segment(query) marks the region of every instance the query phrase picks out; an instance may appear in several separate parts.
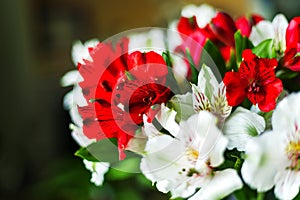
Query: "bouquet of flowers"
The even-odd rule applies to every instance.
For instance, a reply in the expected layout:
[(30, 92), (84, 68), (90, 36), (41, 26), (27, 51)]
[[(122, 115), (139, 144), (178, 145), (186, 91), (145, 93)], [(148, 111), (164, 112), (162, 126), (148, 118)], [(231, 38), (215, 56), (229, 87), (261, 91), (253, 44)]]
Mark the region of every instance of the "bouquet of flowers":
[[(182, 10), (180, 19), (171, 22), (168, 29), (156, 28), (144, 28), (127, 31), (101, 42), (95, 39), (82, 43), (77, 41), (72, 48), (72, 57), (77, 69), (66, 74), (62, 79), (62, 86), (73, 85), (73, 89), (65, 96), (64, 105), (69, 111), (73, 122), (70, 126), (73, 137), (81, 147), (75, 154), (83, 159), (86, 168), (92, 172), (92, 182), (100, 186), (104, 180), (104, 175), (110, 167), (132, 173), (141, 173), (154, 184), (160, 192), (171, 194), (171, 198), (181, 197), (191, 200), (228, 198), (233, 199), (276, 199), (292, 199), (297, 197), (300, 184), (300, 17), (295, 17), (289, 23), (283, 14), (277, 14), (271, 22), (261, 16), (252, 14), (233, 20), (231, 16), (208, 5), (188, 5)], [(138, 167), (129, 169), (125, 167), (128, 160), (134, 161)]]

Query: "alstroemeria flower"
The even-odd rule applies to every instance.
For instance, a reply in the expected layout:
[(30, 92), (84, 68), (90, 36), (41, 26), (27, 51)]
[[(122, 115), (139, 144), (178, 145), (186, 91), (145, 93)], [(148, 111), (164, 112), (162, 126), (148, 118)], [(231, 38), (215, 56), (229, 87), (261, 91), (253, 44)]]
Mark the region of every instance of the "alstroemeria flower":
[(283, 14), (277, 14), (274, 18), (272, 22), (265, 20), (263, 20), (256, 24), (252, 29), (251, 33), (249, 37), (252, 42), (255, 46), (257, 45), (261, 42), (267, 39), (273, 39), (274, 43), (274, 47), (277, 52), (281, 54), (285, 51), (286, 47), (285, 36), (286, 38), (286, 31), (288, 24), (288, 22), (286, 18)]
[(198, 86), (192, 84), (193, 98), (193, 107), (195, 112), (199, 112), (203, 110), (206, 110), (214, 114), (218, 119), (221, 125), (229, 115), (232, 107), (228, 105), (226, 97), (226, 88), (223, 82), (219, 83), (216, 78), (211, 69), (207, 65), (203, 65), (199, 73), (198, 78)]
[(238, 30), (240, 30), (242, 35), (248, 37), (249, 37), (252, 30), (252, 27), (256, 25), (258, 23), (264, 19), (262, 16), (255, 14), (251, 14), (251, 15), (239, 17), (236, 21), (235, 19), (235, 24)]
[(79, 111), (83, 119), (83, 132), (89, 138), (95, 138), (97, 141), (105, 138), (118, 138), (118, 145), (121, 160), (126, 156), (123, 151), (127, 147), (128, 141), (134, 136), (135, 132), (139, 127), (137, 125), (141, 123), (143, 114), (147, 114), (151, 118), (155, 114), (155, 110), (150, 109), (153, 105), (165, 102), (172, 96), (170, 90), (165, 86), (166, 78), (168, 71), (166, 64), (161, 55), (151, 51), (146, 53), (136, 52), (128, 54), (128, 39), (123, 39), (113, 48), (111, 44), (99, 43), (90, 53), (91, 57), (93, 61), (85, 61), (85, 63), (79, 66), (79, 71), (84, 80), (80, 84), (85, 98), (89, 102), (87, 106), (79, 107)]
[[(189, 198), (189, 200), (194, 200), (219, 199), (228, 195), (232, 192), (242, 187), (242, 183), (237, 173), (234, 169), (217, 170), (216, 167), (223, 163), (224, 159), (223, 154), (226, 148), (227, 140), (216, 126), (217, 120), (212, 114), (206, 111), (202, 111), (192, 116), (186, 121), (182, 121), (179, 126), (175, 121), (175, 115), (169, 115), (172, 120), (168, 120), (168, 124), (162, 123), (164, 128), (168, 130), (173, 136), (162, 134), (156, 134), (160, 131), (153, 129), (153, 137), (150, 137), (146, 145), (144, 157), (141, 162), (141, 169), (145, 176), (154, 183), (157, 182), (156, 185), (159, 191), (166, 193), (171, 192), (173, 198), (178, 197)], [(200, 188), (200, 190), (196, 192), (196, 188)]]
[(299, 160), (300, 150), (300, 92), (291, 94), (283, 99), (278, 105), (275, 110), (272, 117), (272, 131), (265, 132), (265, 133), (249, 142), (246, 147), (246, 158), (241, 170), (243, 178), (247, 184), (261, 192), (268, 191), (275, 185), (275, 195), (280, 199), (293, 199), (298, 194), (300, 185), (300, 164)]
[(226, 87), (226, 94), (229, 105), (234, 106), (239, 105), (247, 97), (254, 105), (258, 104), (258, 106), (262, 111), (266, 112), (270, 111), (274, 109), (276, 105), (276, 99), (280, 94), (283, 88), (282, 83), (280, 79), (275, 77), (275, 69), (277, 66), (277, 60), (275, 59), (260, 58), (253, 54), (251, 50), (247, 49), (242, 53), (243, 60), (241, 64), (238, 72), (227, 72), (224, 77), (223, 81)]
[(286, 50), (284, 54), (283, 61), (283, 65), (288, 68), (294, 71), (300, 71), (300, 35), (299, 37), (300, 31), (300, 17), (296, 17), (292, 19), (287, 28), (286, 33)]
[(209, 39), (219, 48), (222, 55), (225, 61), (228, 61), (230, 58), (231, 50), (235, 45), (234, 38), (234, 34), (237, 30), (234, 22), (232, 18), (227, 14), (223, 12), (217, 12), (214, 10), (209, 10), (206, 12), (202, 12), (202, 7), (189, 6), (188, 9), (183, 9), (182, 16), (179, 21), (177, 27), (178, 30), (181, 34), (183, 40), (182, 44), (177, 47), (176, 51), (185, 54), (188, 47), (195, 64), (198, 65), (202, 50), (203, 46), (204, 46), (207, 39)]

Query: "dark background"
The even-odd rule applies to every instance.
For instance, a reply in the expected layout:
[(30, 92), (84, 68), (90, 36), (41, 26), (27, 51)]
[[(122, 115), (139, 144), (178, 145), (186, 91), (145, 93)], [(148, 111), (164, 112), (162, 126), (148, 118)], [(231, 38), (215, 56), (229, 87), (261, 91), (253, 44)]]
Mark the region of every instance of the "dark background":
[[(0, 129), (0, 199), (133, 199), (163, 199), (159, 193), (140, 177), (117, 180), (108, 176), (108, 183), (101, 188), (96, 187), (89, 183), (90, 173), (85, 170), (81, 160), (73, 155), (79, 146), (71, 138), (68, 126), (70, 122), (68, 113), (62, 109), (63, 95), (72, 88), (60, 88), (60, 79), (64, 73), (74, 68), (71, 59), (70, 52), (73, 41), (78, 40), (84, 41), (95, 37), (103, 40), (115, 34), (133, 28), (154, 26), (159, 27), (166, 27), (168, 22), (179, 17), (181, 6), (193, 2), (198, 4), (204, 2), (214, 5), (228, 12), (234, 17), (236, 17), (254, 10), (271, 19), (277, 11), (282, 11), (290, 18), (299, 14), (300, 5), (298, 0), (258, 1), (246, 0), (242, 1), (222, 0), (200, 1), (161, 0), (149, 0), (145, 1), (135, 0), (124, 1), (112, 0), (107, 1), (95, 0), (0, 0), (0, 18), (1, 22), (0, 35), (1, 98), (0, 105), (1, 110)], [(168, 199), (167, 195), (163, 198)]]

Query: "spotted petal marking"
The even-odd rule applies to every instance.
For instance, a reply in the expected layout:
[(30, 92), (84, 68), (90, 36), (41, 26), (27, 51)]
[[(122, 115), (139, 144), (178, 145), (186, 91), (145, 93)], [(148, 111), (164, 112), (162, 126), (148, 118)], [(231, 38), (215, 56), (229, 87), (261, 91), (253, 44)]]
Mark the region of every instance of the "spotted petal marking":
[(230, 115), (232, 108), (233, 107), (229, 106), (226, 98), (226, 87), (223, 82), (221, 82), (218, 88), (214, 93), (211, 100), (211, 112), (222, 122)]
[(193, 97), (193, 104), (194, 110), (195, 112), (199, 112), (203, 110), (211, 111), (211, 106), (209, 101), (208, 99), (203, 92), (201, 92), (199, 87), (193, 84), (190, 85), (192, 85)]

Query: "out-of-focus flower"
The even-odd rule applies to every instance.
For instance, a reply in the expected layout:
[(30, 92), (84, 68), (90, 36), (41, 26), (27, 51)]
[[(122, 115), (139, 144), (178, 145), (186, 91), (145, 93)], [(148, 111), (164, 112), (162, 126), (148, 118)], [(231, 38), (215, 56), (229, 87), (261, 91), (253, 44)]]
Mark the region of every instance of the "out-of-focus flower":
[(300, 24), (300, 17), (296, 17), (292, 19), (289, 24), (286, 31), (286, 50), (284, 54), (283, 61), (283, 65), (288, 68), (294, 71), (300, 71)]
[(228, 14), (211, 9), (206, 12), (202, 12), (202, 9), (207, 9), (201, 6), (198, 8), (194, 6), (189, 6), (185, 9), (183, 9), (182, 16), (179, 21), (177, 27), (178, 31), (182, 34), (183, 43), (177, 47), (176, 51), (181, 53), (186, 54), (186, 49), (188, 48), (191, 55), (196, 66), (198, 65), (200, 60), (201, 54), (203, 47), (208, 39), (212, 41), (219, 49), (225, 61), (229, 61), (232, 49), (235, 45), (234, 38), (234, 34), (237, 30), (235, 24), (233, 20)]
[(261, 16), (256, 14), (251, 14), (251, 15), (239, 17), (236, 21), (235, 19), (235, 24), (238, 30), (240, 30), (242, 35), (248, 37), (249, 37), (252, 30), (253, 25), (254, 26), (261, 21), (265, 19)]
[(248, 49), (243, 52), (243, 60), (241, 64), (238, 72), (227, 72), (224, 77), (223, 81), (226, 87), (226, 94), (229, 105), (234, 106), (239, 105), (247, 97), (254, 105), (258, 104), (258, 106), (262, 111), (266, 112), (270, 111), (274, 109), (276, 105), (276, 99), (280, 94), (283, 88), (282, 83), (280, 79), (275, 77), (275, 69), (277, 66), (277, 60), (275, 59), (260, 58), (253, 54), (251, 50)]
[(270, 189), (275, 185), (275, 195), (280, 199), (293, 199), (299, 191), (300, 183), (300, 166), (299, 162), (300, 148), (300, 92), (291, 94), (282, 100), (278, 105), (273, 114), (272, 121), (273, 130), (265, 132), (260, 136), (250, 141), (246, 147), (246, 158), (241, 170), (243, 178), (250, 186), (256, 189), (261, 193)]
[[(214, 199), (218, 199), (226, 196), (232, 192), (242, 187), (242, 182), (234, 169), (216, 170), (215, 168), (222, 164), (224, 160), (223, 154), (226, 148), (227, 140), (216, 126), (217, 120), (212, 114), (206, 111), (202, 111), (190, 117), (187, 121), (182, 121), (179, 126), (175, 121), (175, 116), (171, 116), (173, 120), (168, 120), (169, 124), (164, 126), (173, 136), (162, 134), (157, 134), (159, 130), (152, 129), (155, 135), (148, 140), (145, 150), (145, 155), (141, 162), (141, 170), (153, 183), (157, 182), (156, 186), (158, 190), (165, 193), (170, 191), (172, 194), (172, 198), (178, 197), (182, 197), (186, 198), (190, 196), (189, 200)], [(197, 187), (201, 189), (196, 192)], [(179, 128), (174, 130), (174, 126)], [(172, 131), (169, 127), (173, 127)]]
[(101, 186), (103, 183), (104, 179), (104, 175), (109, 169), (110, 164), (106, 162), (92, 162), (87, 160), (83, 160), (83, 162), (85, 166), (88, 170), (92, 172), (91, 182), (98, 186)]
[(274, 43), (274, 47), (276, 51), (280, 54), (282, 54), (286, 49), (286, 41), (285, 41), (287, 26), (288, 26), (288, 22), (286, 18), (283, 14), (277, 14), (274, 18), (272, 22), (265, 20), (259, 21), (252, 29), (251, 33), (249, 37), (252, 42), (255, 46), (267, 39), (273, 39)]

